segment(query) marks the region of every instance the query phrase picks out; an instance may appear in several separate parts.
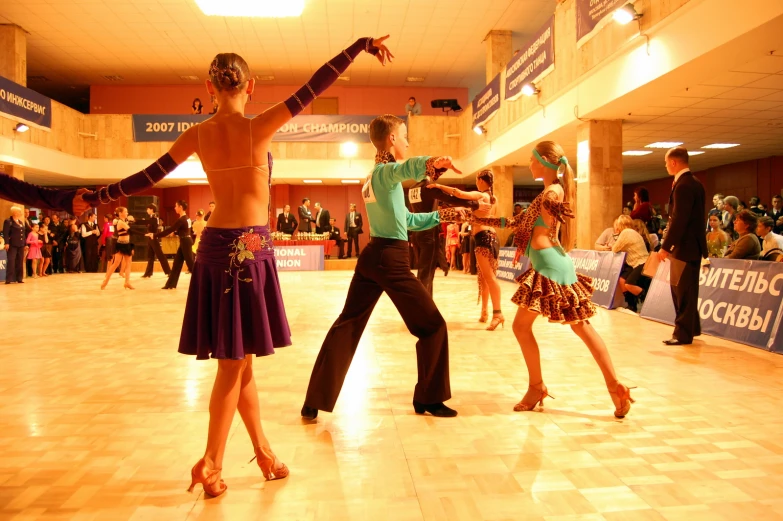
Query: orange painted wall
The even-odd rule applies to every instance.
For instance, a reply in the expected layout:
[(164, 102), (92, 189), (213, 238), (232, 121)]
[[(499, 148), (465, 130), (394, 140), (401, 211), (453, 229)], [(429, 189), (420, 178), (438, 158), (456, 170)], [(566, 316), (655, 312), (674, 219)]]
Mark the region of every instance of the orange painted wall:
[[(205, 106), (205, 113), (210, 112), (212, 107), (204, 85), (95, 85), (90, 88), (90, 114), (190, 114), (193, 98), (199, 98)], [(338, 97), (339, 114), (360, 115), (376, 115), (388, 113), (402, 115), (409, 96), (414, 96), (421, 105), (425, 115), (442, 115), (442, 110), (430, 108), (430, 101), (436, 99), (457, 99), (463, 108), (468, 106), (468, 90), (463, 88), (389, 87), (359, 87), (333, 86), (320, 97)], [(283, 101), (300, 86), (258, 86), (247, 107), (247, 114), (259, 114), (274, 104)], [(310, 114), (310, 106), (303, 113)]]

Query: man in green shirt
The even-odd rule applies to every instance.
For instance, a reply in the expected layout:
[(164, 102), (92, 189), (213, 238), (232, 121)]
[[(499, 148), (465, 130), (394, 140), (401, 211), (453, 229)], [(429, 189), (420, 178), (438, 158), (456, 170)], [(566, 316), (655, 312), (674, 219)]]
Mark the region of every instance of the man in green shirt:
[(416, 414), (428, 413), (441, 417), (454, 417), (458, 413), (443, 403), (451, 397), (449, 378), (448, 337), (446, 324), (429, 293), (411, 271), (409, 261), (408, 230), (419, 231), (438, 226), (442, 215), (448, 215), (450, 220), (465, 215), (454, 209), (412, 215), (406, 208), (401, 182), (407, 180), (421, 181), (426, 177), (449, 168), (460, 173), (452, 164), (450, 158), (416, 157), (403, 161), (408, 147), (406, 126), (402, 120), (390, 114), (373, 119), (370, 125), (370, 138), (377, 151), (375, 164), (362, 189), (370, 227), (370, 242), (359, 257), (343, 310), (327, 334), (314, 366), (301, 414), (305, 419), (314, 420), (320, 410), (332, 412), (364, 329), (380, 296), (386, 292), (400, 313), (409, 331), (419, 339), (416, 345), (418, 380), (414, 391), (413, 404)]

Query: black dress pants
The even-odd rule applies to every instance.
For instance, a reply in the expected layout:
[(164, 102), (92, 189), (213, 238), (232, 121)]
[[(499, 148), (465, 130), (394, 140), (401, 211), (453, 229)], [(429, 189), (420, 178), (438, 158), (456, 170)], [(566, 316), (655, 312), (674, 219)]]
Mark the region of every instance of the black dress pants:
[(347, 256), (350, 258), (352, 255), (352, 248), (355, 244), (356, 257), (360, 257), (359, 239), (359, 235), (357, 232), (357, 228), (349, 228), (347, 232)]
[(419, 339), (416, 345), (418, 373), (418, 381), (415, 387), (413, 400), (425, 404), (433, 404), (445, 401), (451, 397), (449, 374), (448, 347), (448, 336), (446, 324), (431, 297), (410, 271), (408, 241), (372, 238), (370, 243), (359, 257), (343, 310), (327, 334), (314, 365), (305, 401), (306, 406), (329, 412), (333, 410), (360, 339), (373, 310), (381, 295), (386, 292), (401, 315), (408, 330)]
[(167, 288), (177, 288), (178, 280), (182, 270), (183, 263), (186, 263), (190, 272), (193, 272), (194, 259), (192, 250), (193, 242), (191, 238), (189, 236), (185, 237), (180, 237), (180, 245), (177, 251), (169, 276), (169, 278), (165, 286)]
[(678, 285), (671, 287), (672, 296), (676, 313), (675, 326), (673, 337), (683, 343), (690, 344), (695, 336), (701, 335), (700, 320), (698, 312), (698, 301), (700, 266), (700, 261), (686, 263)]
[[(417, 278), (432, 297), (433, 292), (433, 282), (436, 269), (440, 263), (441, 254), (440, 249), (439, 227), (435, 227), (431, 229), (412, 233), (413, 238), (418, 250)], [(445, 264), (445, 254), (443, 257), (443, 264)]]
[(147, 255), (148, 260), (146, 269), (143, 277), (151, 277), (153, 273), (156, 256), (165, 274), (168, 276), (171, 271), (168, 261), (162, 250), (160, 240), (147, 237), (148, 250)]
[(7, 283), (14, 282), (23, 282), (23, 278), (25, 267), (25, 250), (24, 246), (19, 247), (9, 246), (7, 253), (7, 262), (6, 281)]

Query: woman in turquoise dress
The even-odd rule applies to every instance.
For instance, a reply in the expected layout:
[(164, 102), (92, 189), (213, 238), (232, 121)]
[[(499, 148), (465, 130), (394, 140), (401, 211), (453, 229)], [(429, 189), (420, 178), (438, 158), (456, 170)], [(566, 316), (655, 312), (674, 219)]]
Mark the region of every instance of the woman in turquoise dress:
[(516, 261), (523, 253), (531, 260), (531, 268), (517, 278), (519, 286), (511, 301), (519, 306), (513, 324), (513, 330), (522, 350), (529, 374), (528, 390), (520, 402), (514, 407), (514, 411), (531, 411), (547, 397), (551, 397), (543, 380), (539, 348), (532, 329), (534, 321), (541, 315), (553, 322), (568, 324), (589, 349), (602, 372), (615, 408), (614, 415), (621, 419), (630, 411), (632, 400), (629, 388), (619, 382), (606, 345), (589, 322), (596, 313), (596, 307), (591, 300), (593, 290), (591, 278), (576, 272), (572, 260), (567, 254), (574, 243), (575, 236), (571, 208), (575, 195), (573, 172), (560, 145), (549, 140), (537, 144), (530, 157), (530, 168), (533, 178), (544, 178), (545, 189), (533, 202), (527, 211), (507, 221), (503, 218), (471, 218), (472, 223), (511, 228), (515, 231)]

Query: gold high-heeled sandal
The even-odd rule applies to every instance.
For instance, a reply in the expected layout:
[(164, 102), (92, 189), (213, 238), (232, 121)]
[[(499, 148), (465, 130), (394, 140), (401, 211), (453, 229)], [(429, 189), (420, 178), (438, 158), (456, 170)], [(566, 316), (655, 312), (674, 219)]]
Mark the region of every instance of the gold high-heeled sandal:
[(205, 460), (202, 457), (191, 470), (191, 483), (187, 491), (192, 492), (197, 482), (201, 484), (206, 494), (216, 497), (224, 493), (227, 489), (225, 482), (218, 477), (222, 469), (207, 469)]
[(263, 474), (266, 479), (272, 481), (270, 480), (285, 479), (289, 474), (289, 470), (287, 466), (279, 460), (269, 447), (255, 447), (255, 456), (249, 461), (257, 460), (257, 463)]
[(487, 310), (482, 310), (479, 320), (480, 323), (486, 323), (488, 319), (488, 314)]
[(614, 417), (621, 419), (625, 417), (631, 409), (631, 404), (636, 402), (631, 396), (630, 390), (634, 388), (630, 388), (618, 382), (616, 391), (609, 391), (609, 393), (617, 396), (620, 403), (620, 405), (614, 412)]
[(500, 310), (493, 310), (493, 316), (492, 320), (490, 324), (486, 329), (488, 331), (494, 331), (500, 324), (504, 328), (505, 319)]
[[(514, 406), (514, 411), (520, 412), (531, 411), (535, 410), (537, 405), (543, 407), (543, 402), (545, 398), (549, 397), (553, 399), (556, 398), (549, 393), (547, 387), (541, 381), (539, 384), (533, 385), (529, 385), (529, 389), (537, 390), (542, 394), (531, 404), (533, 405), (524, 403), (524, 398)], [(537, 386), (541, 386), (540, 390)]]

